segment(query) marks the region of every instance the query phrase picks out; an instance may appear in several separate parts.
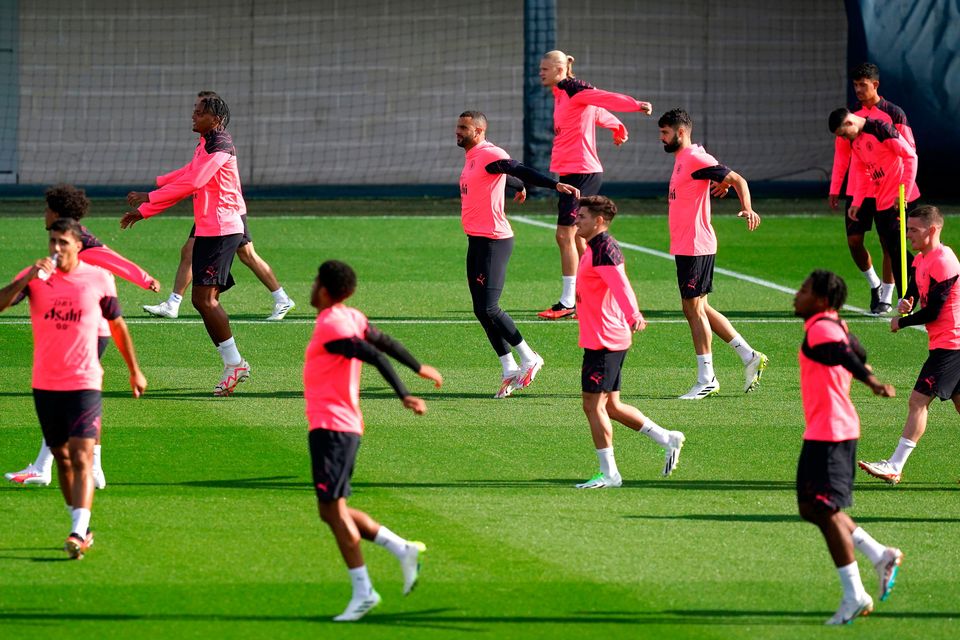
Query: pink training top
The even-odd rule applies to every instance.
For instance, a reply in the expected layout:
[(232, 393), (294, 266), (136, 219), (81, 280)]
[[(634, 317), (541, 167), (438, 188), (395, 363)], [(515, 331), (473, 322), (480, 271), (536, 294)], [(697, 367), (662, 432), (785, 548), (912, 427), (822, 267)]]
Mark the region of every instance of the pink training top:
[[(102, 388), (103, 371), (98, 358), (98, 329), (101, 319), (113, 320), (121, 316), (113, 277), (102, 269), (80, 262), (68, 273), (58, 269), (46, 281), (35, 278), (28, 283), (24, 293), (29, 299), (34, 348), (32, 388), (53, 391), (98, 390)], [(20, 272), (15, 279), (21, 278), (30, 271), (30, 266)]]
[[(836, 442), (860, 438), (860, 421), (849, 395), (853, 374), (841, 365), (828, 366), (808, 358), (801, 349), (798, 354), (800, 369), (800, 383), (806, 426), (803, 438), (809, 440)], [(841, 325), (834, 321), (839, 317), (835, 311), (826, 311), (817, 314), (806, 320), (804, 325), (806, 342), (810, 347), (837, 342), (850, 345), (845, 323)]]
[[(881, 97), (878, 103), (868, 108), (861, 105), (855, 110), (850, 110), (856, 115), (881, 121), (893, 125), (900, 135), (915, 149), (916, 146), (912, 130), (908, 123), (905, 112), (898, 106)], [(850, 162), (852, 151), (851, 143), (843, 137), (835, 137), (835, 152), (829, 193), (841, 195), (843, 179), (846, 175)], [(916, 198), (909, 198), (910, 202)], [(875, 197), (871, 194), (866, 197)]]
[(596, 125), (616, 132), (622, 137), (628, 133), (623, 123), (607, 111), (634, 112), (641, 110), (641, 102), (628, 95), (599, 90), (587, 83), (575, 78), (566, 78), (552, 88), (554, 99), (554, 139), (551, 158), (550, 170), (561, 175), (599, 173), (603, 171), (596, 148)]
[(354, 338), (364, 339), (368, 325), (368, 319), (359, 311), (341, 304), (336, 304), (320, 312), (317, 318), (312, 338), (306, 349), (303, 375), (307, 417), (310, 430), (325, 429), (362, 435), (365, 427), (359, 405), (359, 391), (362, 360), (329, 353), (323, 346), (331, 341)]
[(223, 130), (208, 132), (197, 145), (192, 161), (186, 166), (157, 178), (158, 189), (149, 193), (149, 201), (140, 205), (138, 211), (146, 218), (156, 215), (188, 196), (193, 195), (196, 236), (203, 237), (232, 235), (243, 232), (242, 215), (247, 212), (242, 194), (235, 149), (231, 135)]
[(912, 202), (921, 195), (916, 185), (917, 165), (916, 149), (891, 125), (877, 120), (867, 119), (861, 132), (853, 142), (849, 186), (853, 199), (853, 205), (860, 207), (865, 197), (875, 197), (877, 212), (893, 208), (898, 204), (899, 185), (904, 183), (906, 202)]
[[(920, 296), (919, 305), (926, 308), (931, 278), (939, 283), (960, 277), (960, 263), (952, 249), (944, 244), (935, 250), (927, 254), (916, 254), (913, 264), (916, 270), (915, 279)], [(926, 323), (930, 350), (939, 349), (960, 350), (960, 284), (956, 280), (950, 288), (948, 296), (935, 319)]]
[(468, 236), (477, 236), (495, 239), (505, 239), (513, 236), (512, 229), (506, 217), (504, 204), (505, 196), (506, 174), (501, 173), (493, 174), (487, 172), (485, 167), (492, 162), (511, 158), (506, 152), (489, 141), (483, 141), (466, 152), (464, 166), (460, 176), (461, 210), (461, 220), (464, 231)]
[(669, 186), (669, 208), (670, 254), (688, 256), (709, 255), (717, 253), (717, 238), (711, 223), (710, 182), (718, 178), (722, 180), (729, 171), (699, 145), (692, 145), (676, 153), (675, 163)]
[(626, 276), (623, 255), (617, 242), (612, 236), (605, 232), (593, 237), (588, 243), (579, 264), (576, 285), (576, 306), (579, 329), (579, 346), (586, 349), (620, 351), (627, 350), (632, 342), (632, 325), (642, 318), (635, 295)]

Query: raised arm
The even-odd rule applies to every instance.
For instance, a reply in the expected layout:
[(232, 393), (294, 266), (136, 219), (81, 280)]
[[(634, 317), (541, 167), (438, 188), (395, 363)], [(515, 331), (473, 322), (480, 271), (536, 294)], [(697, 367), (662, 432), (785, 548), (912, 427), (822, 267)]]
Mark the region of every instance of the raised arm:
[(87, 249), (80, 252), (79, 257), (85, 263), (100, 267), (127, 281), (144, 289), (160, 291), (160, 283), (138, 265), (107, 247), (101, 246)]
[(570, 97), (571, 103), (582, 105), (590, 105), (618, 112), (641, 112), (647, 115), (652, 114), (652, 103), (638, 100), (629, 95), (606, 91), (594, 88), (580, 90)]
[(27, 287), (30, 281), (36, 277), (38, 273), (42, 270), (49, 274), (54, 272), (55, 266), (53, 262), (48, 256), (35, 262), (34, 265), (23, 272), (9, 284), (0, 290), (0, 312), (4, 311), (18, 302), (23, 299)]

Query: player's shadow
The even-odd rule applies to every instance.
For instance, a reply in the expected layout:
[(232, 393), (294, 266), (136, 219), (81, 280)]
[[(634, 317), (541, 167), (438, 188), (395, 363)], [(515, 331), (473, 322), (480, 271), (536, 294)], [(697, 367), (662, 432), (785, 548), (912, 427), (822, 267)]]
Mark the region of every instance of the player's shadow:
[[(682, 609), (646, 612), (608, 611), (575, 612), (546, 615), (458, 615), (454, 608), (433, 608), (396, 613), (371, 613), (364, 617), (362, 624), (417, 628), (427, 628), (464, 633), (489, 632), (491, 625), (563, 625), (602, 626), (621, 625), (625, 627), (644, 625), (702, 626), (707, 625), (741, 626), (746, 625), (821, 625), (830, 612), (821, 611), (709, 609)], [(59, 622), (159, 622), (304, 623), (339, 624), (332, 621), (333, 611), (328, 615), (291, 615), (204, 613), (105, 613), (58, 611), (31, 608), (13, 609), (2, 608), (0, 612), (0, 621), (41, 624)], [(951, 619), (960, 616), (960, 612), (884, 612), (877, 617), (907, 620), (928, 620)]]
[[(414, 393), (414, 395), (423, 399), (439, 402), (456, 399), (493, 399), (495, 389), (486, 392), (449, 392), (441, 390), (434, 390)], [(536, 399), (561, 399), (568, 400), (572, 399), (581, 400), (581, 393), (543, 393), (535, 391), (517, 391), (505, 402), (514, 403), (519, 401), (523, 398)], [(396, 393), (390, 388), (370, 388), (361, 390), (361, 398), (382, 399), (396, 399)]]
[[(671, 515), (641, 515), (626, 515), (622, 517), (628, 519), (672, 521), (681, 520), (703, 522), (720, 522), (775, 523), (800, 523), (804, 521), (796, 514), (693, 514)], [(940, 517), (858, 516), (855, 519), (857, 523), (960, 523), (960, 518)]]
[[(203, 390), (195, 388), (165, 388), (157, 389), (149, 388), (140, 400), (148, 399), (188, 401), (218, 401), (224, 399), (213, 396), (212, 390)], [(234, 399), (243, 397), (254, 398), (287, 399), (303, 399), (303, 390), (248, 391), (246, 387), (240, 386), (236, 392), (229, 397)], [(113, 391), (104, 393), (104, 397), (130, 397), (130, 393)]]

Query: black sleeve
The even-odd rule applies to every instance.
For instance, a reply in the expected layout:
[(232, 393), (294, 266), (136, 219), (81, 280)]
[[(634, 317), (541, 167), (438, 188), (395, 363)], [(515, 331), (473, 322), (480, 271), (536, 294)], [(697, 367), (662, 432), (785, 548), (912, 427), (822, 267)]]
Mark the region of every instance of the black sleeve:
[(506, 180), (507, 186), (517, 191), (521, 191), (526, 189), (525, 185), (522, 180), (508, 175)]
[(558, 182), (551, 178), (512, 159), (493, 161), (486, 165), (485, 169), (488, 173), (495, 174), (507, 174), (515, 177), (521, 180), (525, 183), (549, 189), (556, 189)]
[(808, 349), (806, 353), (813, 360), (827, 366), (842, 366), (853, 374), (855, 378), (861, 381), (866, 381), (870, 374), (865, 365), (865, 352), (856, 340), (851, 336), (851, 343), (855, 343), (863, 357), (858, 356), (851, 344), (844, 342), (835, 342), (823, 343)]
[(916, 275), (915, 271), (910, 274), (911, 278), (909, 280), (905, 291), (902, 297), (903, 299), (907, 299), (912, 297), (915, 300), (919, 300), (919, 292), (918, 287), (916, 281)]
[(104, 296), (100, 301), (100, 306), (103, 316), (107, 320), (114, 320), (122, 315), (122, 311), (117, 297), (113, 296)]
[(937, 319), (938, 316), (949, 295), (952, 288), (958, 280), (958, 276), (955, 276), (942, 282), (938, 282), (931, 278), (926, 302), (923, 308), (907, 316), (900, 319), (899, 323), (900, 327), (905, 327), (925, 324)]
[(390, 385), (401, 399), (410, 395), (395, 371), (383, 353), (370, 343), (360, 338), (346, 338), (325, 343), (324, 348), (327, 352), (350, 358), (356, 358), (375, 366), (384, 378)]
[(416, 373), (420, 372), (421, 363), (406, 349), (402, 343), (372, 325), (368, 325), (365, 335), (365, 339), (376, 347), (376, 348), (390, 356)]
[(722, 182), (731, 171), (731, 169), (723, 165), (719, 164), (714, 166), (700, 169), (692, 173), (691, 177), (696, 180), (710, 180), (716, 182)]

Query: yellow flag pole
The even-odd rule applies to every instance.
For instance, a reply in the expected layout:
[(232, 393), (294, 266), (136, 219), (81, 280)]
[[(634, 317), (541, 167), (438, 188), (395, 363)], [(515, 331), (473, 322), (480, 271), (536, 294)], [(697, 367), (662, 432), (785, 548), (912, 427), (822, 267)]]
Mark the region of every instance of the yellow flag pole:
[(899, 184), (899, 225), (900, 237), (901, 277), (902, 287), (901, 296), (905, 295), (907, 284), (907, 262), (906, 239), (905, 191), (905, 184)]

